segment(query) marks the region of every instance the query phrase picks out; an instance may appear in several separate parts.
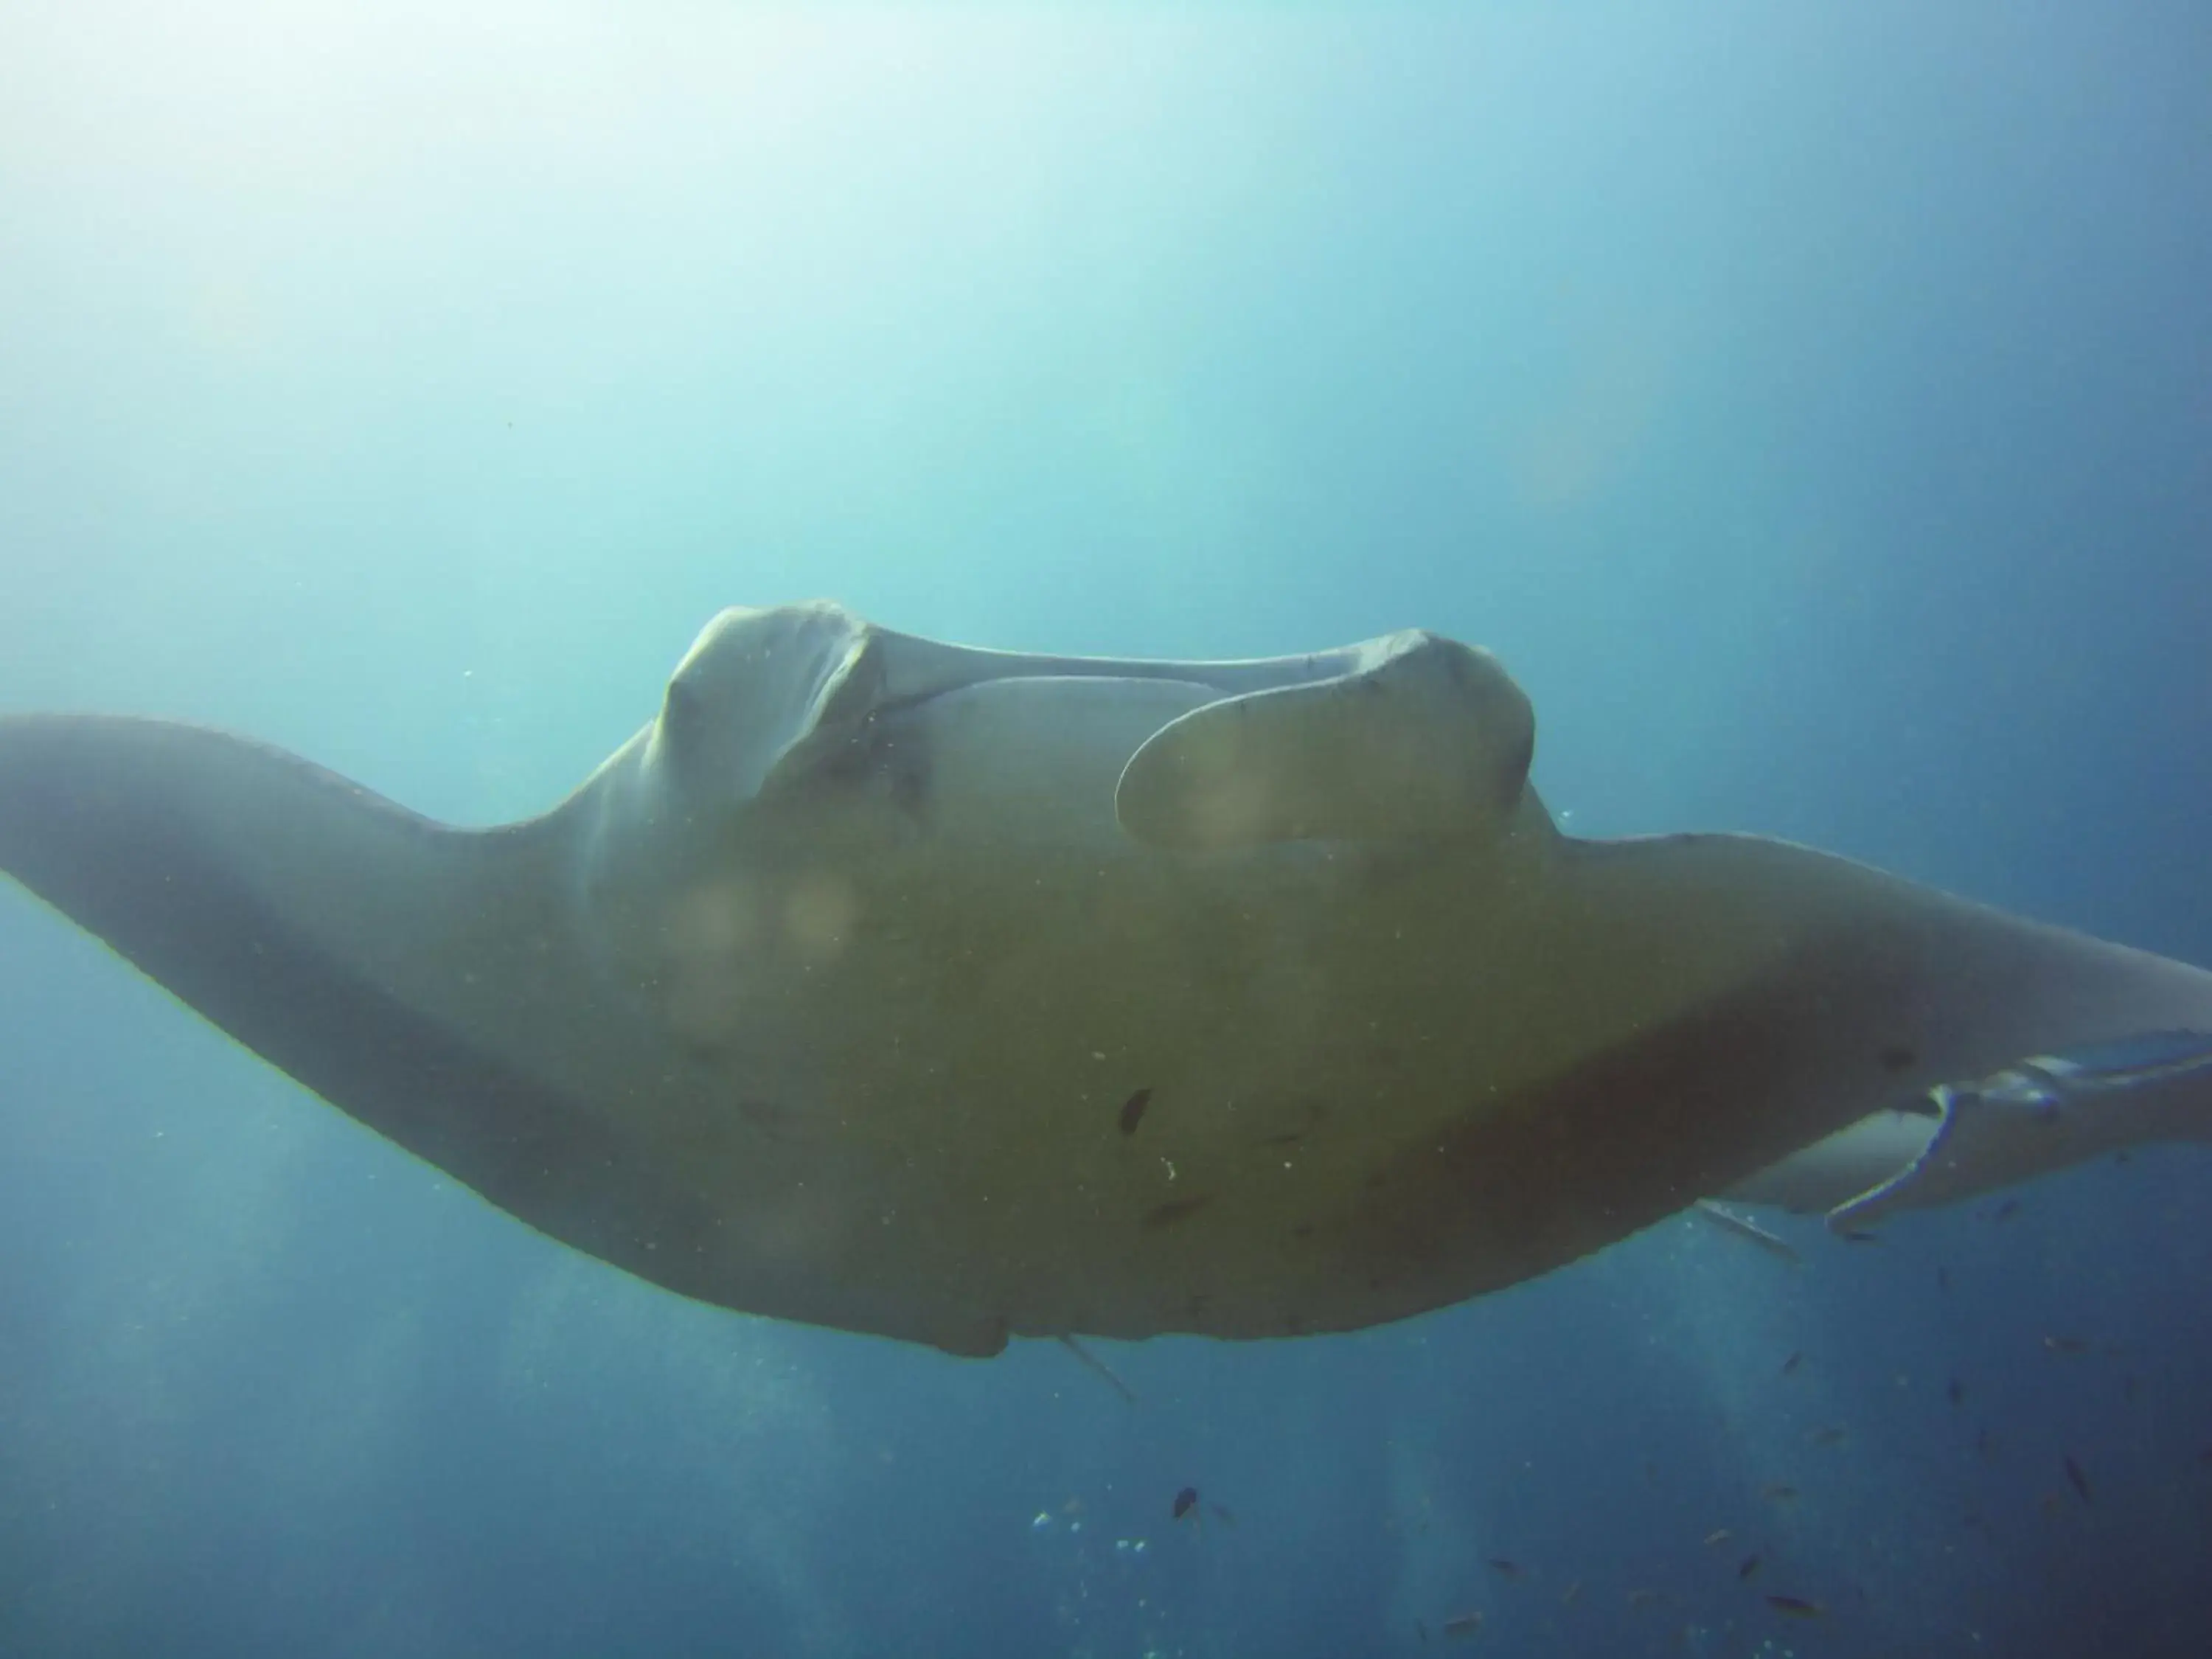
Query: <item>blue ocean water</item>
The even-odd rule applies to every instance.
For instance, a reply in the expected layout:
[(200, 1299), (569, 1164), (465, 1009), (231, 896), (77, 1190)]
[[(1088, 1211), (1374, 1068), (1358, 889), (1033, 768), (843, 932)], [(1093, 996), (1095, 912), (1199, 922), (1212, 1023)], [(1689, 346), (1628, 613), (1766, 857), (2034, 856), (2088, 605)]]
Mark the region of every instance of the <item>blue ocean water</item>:
[[(831, 595), (901, 630), (1019, 649), (1190, 657), (1285, 653), (1420, 625), (1496, 648), (1536, 704), (1538, 787), (1577, 835), (1733, 828), (1805, 841), (2051, 921), (2212, 963), (2212, 23), (2187, 5), (757, 9), (672, 3), (155, 7), (97, 0), (0, 13), (0, 706), (152, 713), (252, 732), (441, 818), (491, 823), (550, 806), (654, 711), (667, 671), (716, 608)], [(11, 886), (0, 888), (0, 1653), (30, 1655), (1218, 1655), (2194, 1653), (2212, 1650), (2211, 1164), (2200, 1149), (2149, 1151), (1890, 1227), (1864, 1249), (1791, 1223), (1797, 1271), (1685, 1217), (1536, 1283), (1401, 1326), (1289, 1342), (1097, 1344), (1134, 1407), (1048, 1343), (979, 1362), (694, 1305), (552, 1244), (301, 1092)]]

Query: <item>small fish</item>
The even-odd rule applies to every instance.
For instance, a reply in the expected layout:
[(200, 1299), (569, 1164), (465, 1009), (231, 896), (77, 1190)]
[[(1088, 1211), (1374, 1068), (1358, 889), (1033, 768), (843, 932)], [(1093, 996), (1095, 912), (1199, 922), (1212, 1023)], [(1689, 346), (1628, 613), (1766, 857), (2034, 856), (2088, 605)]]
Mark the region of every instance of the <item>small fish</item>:
[(1725, 1231), (1796, 1266), (1802, 1261), (1797, 1250), (1782, 1237), (1765, 1228), (1711, 1200), (1700, 1200), (1694, 1206), (1696, 1212)]
[(2055, 1492), (2045, 1492), (2039, 1501), (2039, 1508), (2046, 1517), (2056, 1517), (2062, 1512), (2063, 1500), (2060, 1494)]
[(1992, 1219), (1999, 1224), (2007, 1221), (2018, 1212), (2019, 1202), (2016, 1199), (2006, 1199), (1998, 1205), (1992, 1213)]
[(1172, 1505), (1172, 1518), (1178, 1521), (1188, 1515), (1198, 1505), (1200, 1496), (1195, 1486), (1185, 1486), (1176, 1494)]
[(1723, 1528), (1715, 1530), (1705, 1537), (1701, 1543), (1706, 1547), (1711, 1547), (1728, 1541), (1733, 1535), (1729, 1528)]
[(2088, 1352), (2090, 1345), (2087, 1339), (2069, 1335), (2046, 1335), (2043, 1340), (2045, 1348), (2055, 1352), (2068, 1354), (2080, 1354)]
[(1738, 1568), (1737, 1576), (1740, 1581), (1747, 1581), (1755, 1576), (1760, 1569), (1762, 1559), (1759, 1554), (1754, 1553), (1746, 1557)]
[(1948, 1379), (1947, 1385), (1947, 1395), (1951, 1405), (1955, 1408), (1963, 1405), (1964, 1391), (1960, 1380), (1954, 1375)]
[(1839, 1426), (1826, 1426), (1815, 1431), (1808, 1437), (1811, 1443), (1817, 1447), (1826, 1447), (1839, 1444), (1848, 1438), (1848, 1430)]
[(1571, 1606), (1578, 1600), (1583, 1586), (1582, 1581), (1577, 1580), (1570, 1583), (1562, 1593), (1561, 1602), (1563, 1606)]
[(2212, 1467), (2212, 1447), (2207, 1447), (2201, 1449), (2197, 1455), (2197, 1462), (2202, 1467)]
[(1468, 1639), (1479, 1631), (1484, 1617), (1480, 1612), (1470, 1612), (1446, 1620), (1441, 1626), (1443, 1635), (1451, 1639)]
[(1626, 1598), (1628, 1606), (1632, 1608), (1644, 1607), (1658, 1600), (1661, 1593), (1656, 1589), (1645, 1588), (1631, 1590)]
[(1939, 1263), (1936, 1270), (1936, 1279), (1940, 1292), (1948, 1294), (1950, 1288), (1950, 1280), (1947, 1267)]
[(1420, 1643), (1425, 1646), (1429, 1641), (1429, 1632), (1425, 1621), (1417, 1620), (1416, 1627)]
[(1779, 1369), (1779, 1374), (1785, 1376), (1790, 1375), (1798, 1370), (1804, 1358), (1802, 1351), (1792, 1351), (1782, 1364)]
[(1778, 1483), (1765, 1486), (1761, 1495), (1771, 1501), (1784, 1502), (1793, 1501), (1799, 1497), (1799, 1491), (1794, 1486)]
[(1121, 1133), (1125, 1136), (1133, 1135), (1142, 1121), (1149, 1104), (1152, 1091), (1147, 1087), (1134, 1091), (1121, 1108), (1118, 1121)]
[(1997, 1440), (1984, 1425), (1978, 1429), (1976, 1439), (1976, 1448), (1978, 1455), (1986, 1461), (1993, 1459), (1998, 1446)]
[(1524, 1570), (1516, 1562), (1508, 1559), (1491, 1559), (1489, 1565), (1497, 1572), (1509, 1580), (1517, 1580), (1524, 1577)]
[(1785, 1595), (1769, 1595), (1765, 1598), (1771, 1607), (1788, 1617), (1809, 1620), (1820, 1616), (1824, 1610), (1819, 1604), (1796, 1596)]
[(2122, 1380), (2122, 1390), (2124, 1400), (2132, 1401), (2136, 1397), (2140, 1384), (2139, 1378), (2132, 1374), (2124, 1374)]
[(1642, 1470), (1646, 1485), (1656, 1485), (1658, 1480), (1659, 1471), (1656, 1461), (1647, 1456), (1642, 1460)]
[(2063, 1468), (2069, 1483), (2085, 1504), (2093, 1501), (2090, 1485), (2081, 1468), (2069, 1454), (2063, 1457)]
[(1860, 1245), (1877, 1244), (1881, 1243), (1880, 1236), (1874, 1232), (1859, 1230), (1840, 1229), (1838, 1235), (1847, 1243)]
[(1237, 1516), (1224, 1505), (1216, 1503), (1209, 1503), (1207, 1508), (1223, 1524), (1233, 1529), (1237, 1526)]

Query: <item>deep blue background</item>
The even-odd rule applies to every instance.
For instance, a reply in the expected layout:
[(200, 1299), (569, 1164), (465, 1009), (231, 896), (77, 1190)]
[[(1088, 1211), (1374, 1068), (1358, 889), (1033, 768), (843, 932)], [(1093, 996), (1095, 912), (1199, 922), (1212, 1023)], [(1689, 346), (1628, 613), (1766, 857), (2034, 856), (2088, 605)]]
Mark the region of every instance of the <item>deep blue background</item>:
[[(544, 808), (652, 713), (664, 674), (714, 608), (834, 594), (890, 627), (1005, 647), (1181, 656), (1286, 653), (1420, 624), (1495, 647), (1536, 701), (1540, 787), (1578, 834), (1729, 827), (1802, 838), (2048, 918), (2211, 963), (2212, 27), (2201, 7), (1856, 4), (783, 13), (676, 4), (154, 8), (93, 0), (0, 13), (0, 705), (156, 712), (254, 731), (442, 817), (489, 822)], [(693, 1307), (556, 1249), (300, 1093), (11, 889), (0, 892), (0, 1650), (14, 1655), (1392, 1654), (1480, 1609), (1484, 1650), (1738, 1654), (2191, 1652), (2210, 1650), (2212, 1168), (2197, 1151), (2145, 1154), (2031, 1188), (2010, 1221), (1976, 1210), (1908, 1218), (1869, 1249), (1823, 1242), (1795, 1272), (1687, 1219), (1488, 1302), (1351, 1339), (1100, 1348), (1142, 1396), (1134, 1411), (1049, 1345), (978, 1364)], [(1191, 1481), (1239, 1519), (1171, 1525), (1167, 1502)], [(1776, 1620), (1765, 1591), (1826, 1603), (1816, 1624)]]

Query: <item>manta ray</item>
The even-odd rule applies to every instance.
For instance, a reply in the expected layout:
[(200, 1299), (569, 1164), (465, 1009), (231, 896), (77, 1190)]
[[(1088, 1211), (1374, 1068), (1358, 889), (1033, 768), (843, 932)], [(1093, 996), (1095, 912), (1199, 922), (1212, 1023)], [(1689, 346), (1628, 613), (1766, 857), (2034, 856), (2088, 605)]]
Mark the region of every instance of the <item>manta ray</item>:
[(544, 817), (484, 830), (435, 823), (299, 758), (237, 737), (157, 720), (50, 714), (0, 719), (0, 868), (313, 1092), (544, 1234), (670, 1291), (727, 1308), (988, 1356), (1015, 1336), (1260, 1338), (1348, 1330), (1415, 1315), (1544, 1274), (1705, 1200), (1784, 1204), (1861, 1226), (1901, 1207), (1952, 1201), (2137, 1140), (2201, 1138), (2212, 1122), (2212, 974), (2016, 917), (1792, 844), (1728, 834), (1589, 842), (1563, 835), (1531, 786), (1532, 706), (1490, 653), (1419, 630), (1304, 655), (1245, 661), (1122, 660), (978, 650), (890, 631), (828, 603), (723, 612), (698, 637), (645, 727)]

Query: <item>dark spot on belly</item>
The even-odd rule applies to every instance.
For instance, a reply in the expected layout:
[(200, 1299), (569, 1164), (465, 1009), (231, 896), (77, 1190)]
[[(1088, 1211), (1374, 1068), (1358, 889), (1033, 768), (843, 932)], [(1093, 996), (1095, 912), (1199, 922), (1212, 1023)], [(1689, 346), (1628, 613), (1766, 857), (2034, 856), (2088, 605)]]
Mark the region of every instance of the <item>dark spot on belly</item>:
[(1174, 1225), (1188, 1219), (1210, 1201), (1210, 1195), (1197, 1195), (1168, 1201), (1156, 1206), (1145, 1215), (1142, 1224), (1149, 1231)]
[(1133, 1135), (1139, 1125), (1148, 1107), (1152, 1091), (1148, 1088), (1140, 1088), (1133, 1093), (1121, 1108), (1118, 1121), (1120, 1131), (1124, 1136)]
[(1882, 1049), (1878, 1059), (1886, 1071), (1894, 1073), (1908, 1070), (1917, 1063), (1918, 1056), (1913, 1048), (1902, 1045), (1892, 1045)]

